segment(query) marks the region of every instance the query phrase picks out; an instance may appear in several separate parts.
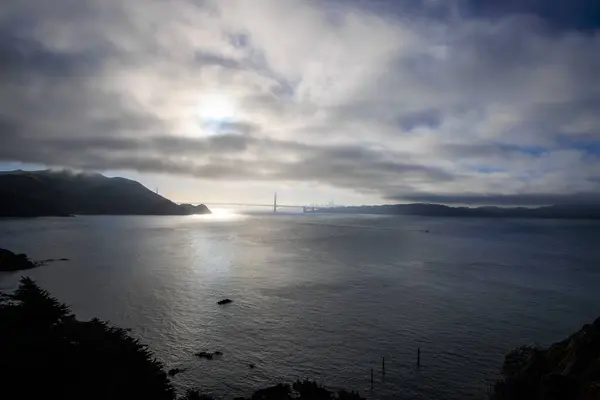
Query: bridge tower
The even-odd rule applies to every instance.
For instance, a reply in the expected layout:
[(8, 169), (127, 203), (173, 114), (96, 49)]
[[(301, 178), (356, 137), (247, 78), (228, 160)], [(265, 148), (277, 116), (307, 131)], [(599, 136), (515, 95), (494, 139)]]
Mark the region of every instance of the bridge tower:
[(274, 195), (273, 212), (276, 213), (277, 211), (277, 192), (275, 192)]

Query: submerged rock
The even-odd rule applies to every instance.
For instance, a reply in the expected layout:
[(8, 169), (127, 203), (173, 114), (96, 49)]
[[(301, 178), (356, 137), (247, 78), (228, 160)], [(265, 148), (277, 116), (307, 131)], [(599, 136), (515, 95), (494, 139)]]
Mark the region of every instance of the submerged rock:
[(202, 358), (209, 360), (211, 360), (215, 357), (220, 357), (224, 354), (220, 351), (211, 352), (201, 351), (201, 352), (194, 353), (197, 357)]
[(195, 355), (200, 358), (203, 358), (208, 360), (212, 360), (213, 358), (213, 353), (202, 351), (201, 352), (197, 352)]
[(175, 368), (168, 370), (168, 376), (171, 377), (172, 377), (180, 373), (185, 371), (185, 369)]
[(218, 305), (222, 305), (229, 304), (233, 302), (233, 300), (227, 298), (222, 300), (221, 300), (217, 302)]
[(36, 265), (44, 265), (48, 263), (59, 262), (68, 261), (70, 260), (66, 258), (62, 258), (60, 259), (47, 259), (39, 261), (36, 262)]

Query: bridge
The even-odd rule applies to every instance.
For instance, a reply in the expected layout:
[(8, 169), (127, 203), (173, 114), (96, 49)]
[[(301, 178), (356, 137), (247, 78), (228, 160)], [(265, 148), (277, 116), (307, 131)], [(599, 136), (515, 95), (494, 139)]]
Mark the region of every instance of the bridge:
[[(253, 203), (238, 203), (230, 202), (232, 203), (224, 202), (207, 202), (201, 203), (210, 206), (220, 206), (243, 207), (272, 207), (275, 214), (279, 208), (296, 209), (302, 209), (304, 213), (312, 213), (317, 212), (322, 209), (329, 208), (324, 206), (306, 205), (295, 205), (277, 204), (277, 193), (274, 193), (273, 203), (269, 204)], [(201, 204), (199, 203), (193, 203), (196, 204)]]

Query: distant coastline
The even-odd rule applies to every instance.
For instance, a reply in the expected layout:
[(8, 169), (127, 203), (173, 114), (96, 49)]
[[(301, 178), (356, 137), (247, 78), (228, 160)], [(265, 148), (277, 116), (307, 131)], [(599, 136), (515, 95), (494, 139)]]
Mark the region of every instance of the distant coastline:
[(518, 207), (506, 208), (489, 206), (483, 207), (454, 207), (438, 204), (415, 203), (411, 204), (345, 206), (316, 209), (316, 212), (344, 214), (370, 214), (393, 215), (435, 216), (444, 217), (471, 217), (494, 218), (535, 218), (558, 219), (591, 219), (596, 220), (600, 219), (600, 206), (593, 204), (556, 205), (533, 208)]
[(56, 171), (52, 170), (30, 171), (17, 170), (0, 173), (0, 217), (37, 217), (52, 216), (65, 217), (77, 215), (175, 215), (210, 214), (211, 212), (206, 205), (177, 204), (148, 189), (138, 182), (120, 177), (110, 178), (98, 173), (76, 173), (68, 171)]
[[(47, 216), (67, 217), (78, 215), (177, 215), (210, 214), (211, 212), (206, 205), (177, 204), (143, 186), (139, 182), (119, 177), (110, 178), (98, 173), (80, 173), (53, 170), (27, 171), (18, 170), (14, 171), (0, 172), (0, 218), (42, 217)], [(600, 220), (600, 205), (591, 203), (581, 204), (562, 204), (532, 208), (520, 207), (497, 207), (493, 206), (473, 207), (454, 207), (441, 204), (415, 203), (403, 204), (346, 206), (315, 208), (318, 213), (398, 215), (442, 217), (517, 218), (571, 219)]]

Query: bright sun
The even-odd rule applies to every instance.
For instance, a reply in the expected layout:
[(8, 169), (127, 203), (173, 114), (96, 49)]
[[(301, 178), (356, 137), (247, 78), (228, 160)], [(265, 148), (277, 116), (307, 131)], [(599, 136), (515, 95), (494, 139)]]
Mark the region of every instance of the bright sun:
[(201, 100), (197, 107), (198, 116), (205, 122), (220, 122), (232, 119), (234, 115), (235, 108), (233, 103), (228, 96), (220, 94), (213, 94), (205, 97)]

